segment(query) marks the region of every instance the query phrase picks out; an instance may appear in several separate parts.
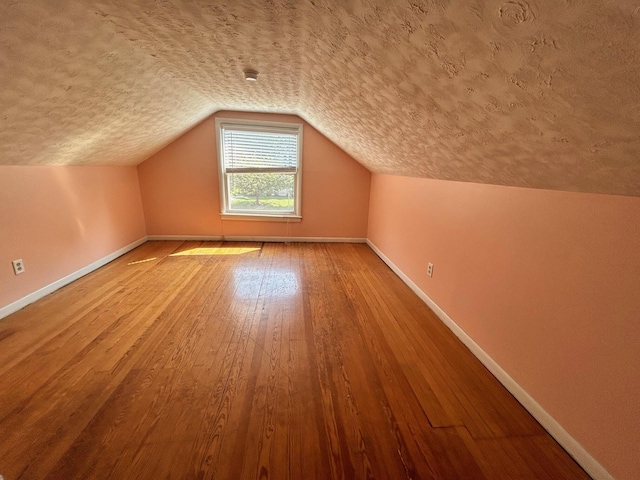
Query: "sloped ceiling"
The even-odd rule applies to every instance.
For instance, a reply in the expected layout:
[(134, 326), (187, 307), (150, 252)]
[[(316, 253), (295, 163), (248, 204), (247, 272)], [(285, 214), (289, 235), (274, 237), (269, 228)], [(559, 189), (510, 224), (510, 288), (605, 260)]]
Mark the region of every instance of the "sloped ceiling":
[[(591, 1), (567, 0), (457, 0), (291, 0), (207, 1), (151, 0), (89, 1), (5, 0), (0, 3), (0, 164), (137, 164), (212, 113), (222, 109), (297, 113), (374, 172), (506, 185), (640, 196), (640, 0)], [(241, 72), (248, 67), (260, 71), (258, 83), (245, 82)]]

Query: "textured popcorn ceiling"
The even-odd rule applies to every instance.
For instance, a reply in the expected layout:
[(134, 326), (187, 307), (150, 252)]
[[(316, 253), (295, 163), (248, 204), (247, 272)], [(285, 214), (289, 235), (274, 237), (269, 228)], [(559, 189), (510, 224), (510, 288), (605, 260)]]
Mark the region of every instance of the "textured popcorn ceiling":
[[(0, 164), (137, 164), (216, 110), (231, 109), (297, 113), (374, 172), (507, 185), (640, 196), (640, 0), (427, 1), (423, 0), (194, 1), (162, 0), (96, 1), (3, 0), (0, 4)], [(258, 83), (245, 82), (241, 72), (249, 66), (261, 72)]]

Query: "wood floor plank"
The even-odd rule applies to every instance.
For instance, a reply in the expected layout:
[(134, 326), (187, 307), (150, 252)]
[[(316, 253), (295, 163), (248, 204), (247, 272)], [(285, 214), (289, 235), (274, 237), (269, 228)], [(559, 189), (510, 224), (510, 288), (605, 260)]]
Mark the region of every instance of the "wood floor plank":
[(6, 479), (290, 479), (576, 479), (589, 478), (442, 323), (365, 244), (280, 244), (170, 241), (149, 242), (0, 322), (0, 473)]
[(352, 320), (354, 316), (351, 305), (343, 291), (339, 275), (330, 271), (325, 276), (317, 278), (318, 292), (311, 302), (317, 302), (313, 318), (318, 324), (317, 329), (324, 329), (323, 336), (324, 348), (328, 355), (327, 379), (341, 414), (338, 418), (343, 421), (349, 453), (360, 451), (358, 456), (352, 456), (351, 460), (357, 473), (366, 478), (376, 472), (384, 478), (406, 478), (405, 466), (398, 455), (385, 455), (384, 452), (397, 452), (398, 448), (394, 435), (378, 435), (381, 427), (386, 427), (384, 406), (380, 399), (381, 392), (378, 384), (374, 380), (377, 375), (367, 357), (360, 334), (352, 321), (343, 321), (348, 318)]

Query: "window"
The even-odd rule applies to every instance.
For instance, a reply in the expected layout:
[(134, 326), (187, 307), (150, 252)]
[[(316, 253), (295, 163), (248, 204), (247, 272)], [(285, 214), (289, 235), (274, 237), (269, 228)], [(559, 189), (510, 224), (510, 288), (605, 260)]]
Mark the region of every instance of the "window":
[(302, 124), (249, 121), (218, 118), (216, 122), (220, 171), (220, 183), (222, 215), (232, 215), (262, 217), (300, 218), (300, 202), (302, 134)]

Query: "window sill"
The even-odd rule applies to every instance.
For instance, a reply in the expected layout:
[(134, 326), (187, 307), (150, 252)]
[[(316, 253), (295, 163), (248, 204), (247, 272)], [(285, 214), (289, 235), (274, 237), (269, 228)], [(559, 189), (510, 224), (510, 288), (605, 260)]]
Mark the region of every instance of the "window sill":
[(302, 217), (298, 215), (288, 215), (266, 214), (250, 214), (228, 213), (220, 213), (221, 220), (226, 221), (258, 221), (275, 222), (298, 223), (302, 221)]

